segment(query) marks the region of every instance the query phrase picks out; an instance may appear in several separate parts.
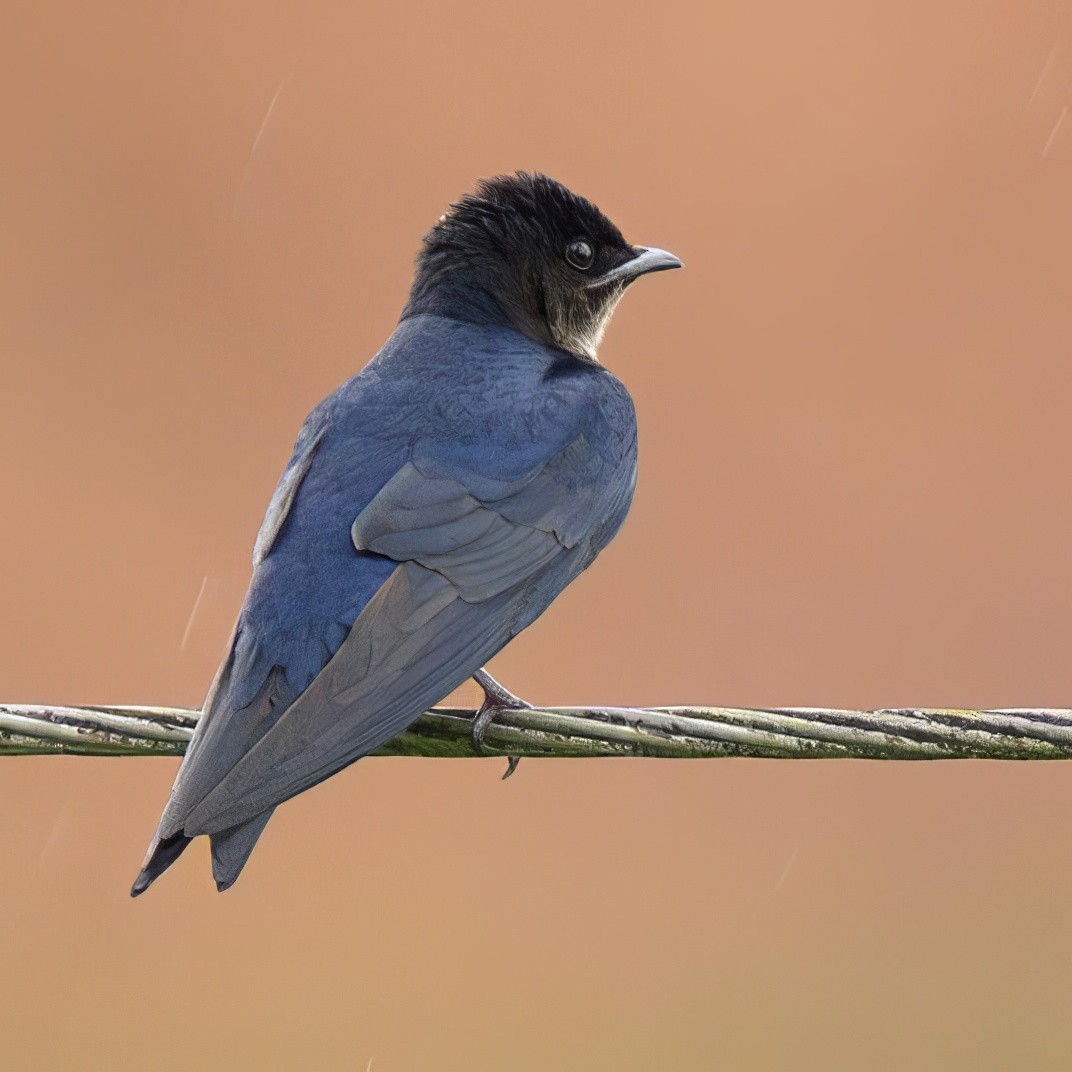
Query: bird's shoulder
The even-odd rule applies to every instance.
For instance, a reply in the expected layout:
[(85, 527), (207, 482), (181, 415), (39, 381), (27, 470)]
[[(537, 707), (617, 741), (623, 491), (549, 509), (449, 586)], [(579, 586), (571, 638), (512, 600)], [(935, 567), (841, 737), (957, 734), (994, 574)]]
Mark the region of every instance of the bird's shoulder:
[(502, 326), (464, 324), (426, 315), (414, 328), (412, 348), (392, 353), (395, 366), (408, 366), (403, 376), (413, 376), (424, 396), (427, 411), (426, 438), (448, 452), (485, 451), (491, 461), (497, 454), (515, 454), (507, 469), (518, 473), (525, 464), (564, 447), (583, 431), (597, 449), (610, 455), (627, 453), (635, 438), (635, 411), (626, 387), (602, 365), (540, 343)]
[(284, 522), (303, 506), (316, 508), (309, 524), (287, 525), (290, 536), (303, 546), (308, 536), (319, 539), (329, 515), (347, 524), (406, 462), (420, 457), (446, 470), (478, 474), (498, 481), (518, 479), (568, 450), (562, 462), (569, 468), (600, 471), (599, 480), (630, 479), (636, 456), (636, 420), (632, 402), (624, 385), (602, 366), (540, 344), (509, 329), (424, 315), (403, 320), (381, 350), (361, 371), (322, 400), (307, 416), (274, 494), (257, 541), (255, 561), (261, 561), (284, 534)]

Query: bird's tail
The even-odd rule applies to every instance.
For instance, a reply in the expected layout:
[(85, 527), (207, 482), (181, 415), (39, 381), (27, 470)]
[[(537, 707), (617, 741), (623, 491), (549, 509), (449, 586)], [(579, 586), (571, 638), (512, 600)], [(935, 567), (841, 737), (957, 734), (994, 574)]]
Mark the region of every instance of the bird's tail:
[(142, 868), (131, 889), (131, 896), (135, 897), (146, 891), (152, 882), (177, 860), (192, 839), (180, 832), (159, 840), (155, 835)]
[(212, 865), (217, 888), (221, 892), (229, 888), (237, 880), (266, 824), (273, 814), (274, 809), (269, 809), (249, 821), (211, 835)]
[[(270, 809), (245, 823), (210, 835), (213, 873), (219, 892), (229, 889), (238, 878), (274, 809)], [(131, 889), (131, 896), (135, 897), (145, 892), (154, 881), (176, 861), (193, 838), (180, 831), (165, 838), (154, 837), (144, 863)]]

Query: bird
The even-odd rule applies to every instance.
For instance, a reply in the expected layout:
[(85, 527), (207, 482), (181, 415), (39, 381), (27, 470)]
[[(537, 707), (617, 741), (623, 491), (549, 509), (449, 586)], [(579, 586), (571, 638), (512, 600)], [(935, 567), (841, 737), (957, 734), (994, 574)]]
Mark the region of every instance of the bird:
[(252, 576), (236, 624), (131, 894), (137, 897), (200, 835), (210, 839), (213, 877), (220, 892), (234, 884), (276, 807), (379, 748), (472, 676), (486, 695), (471, 733), (479, 750), (487, 726), (504, 708), (528, 706), (488, 675), (483, 665), (546, 609), (616, 535), (631, 505), (638, 471), (635, 407), (625, 386), (597, 358), (598, 347), (612, 312), (627, 287), (642, 275), (683, 266), (664, 249), (632, 245), (596, 205), (545, 174), (521, 171), (482, 180), (456, 201), (425, 235), (415, 261), (411, 290), (394, 333), (367, 365), (314, 408), (303, 424), (254, 543)]

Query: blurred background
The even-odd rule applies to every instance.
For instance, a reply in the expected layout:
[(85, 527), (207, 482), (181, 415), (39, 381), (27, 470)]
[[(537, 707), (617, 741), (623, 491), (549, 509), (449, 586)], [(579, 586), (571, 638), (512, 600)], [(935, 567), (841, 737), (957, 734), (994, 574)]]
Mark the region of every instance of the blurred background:
[[(631, 704), (1072, 706), (1072, 497), (1068, 494), (1072, 249), (1072, 7), (1050, 0), (579, 3), (433, 5), (8, 3), (0, 49), (0, 481), (0, 699), (199, 705), (247, 585), (252, 539), (305, 412), (373, 355), (396, 323), (421, 234), (475, 178), (520, 168), (545, 170), (596, 201), (634, 241), (673, 249), (688, 270), (643, 281), (622, 303), (600, 354), (635, 395), (641, 428), (641, 475), (631, 519), (605, 556), (490, 668), (532, 702)], [(13, 1069), (519, 1070), (568, 1069), (1066, 1069), (1072, 1061), (1072, 764), (529, 761), (503, 786), (500, 761), (368, 760), (280, 809), (235, 890), (217, 896), (201, 840), (145, 899), (126, 896), (178, 765), (169, 759), (21, 758), (0, 762), (3, 1066)]]

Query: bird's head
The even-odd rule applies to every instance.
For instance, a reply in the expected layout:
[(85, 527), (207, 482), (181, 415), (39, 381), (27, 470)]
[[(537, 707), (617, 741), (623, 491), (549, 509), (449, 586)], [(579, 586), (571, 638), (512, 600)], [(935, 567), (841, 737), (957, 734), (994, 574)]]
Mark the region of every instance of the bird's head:
[(596, 206), (545, 175), (521, 172), (480, 182), (475, 191), (460, 198), (426, 235), (418, 258), (410, 298), (403, 316), (430, 313), (480, 322), (502, 323), (540, 342), (593, 360), (608, 319), (626, 287), (642, 274), (681, 266), (680, 260), (663, 250), (631, 245)]

